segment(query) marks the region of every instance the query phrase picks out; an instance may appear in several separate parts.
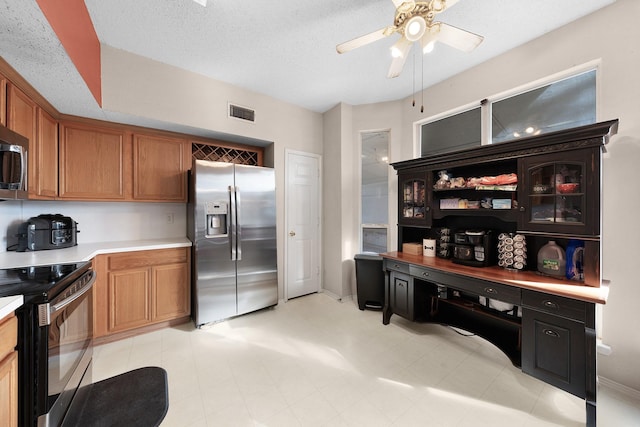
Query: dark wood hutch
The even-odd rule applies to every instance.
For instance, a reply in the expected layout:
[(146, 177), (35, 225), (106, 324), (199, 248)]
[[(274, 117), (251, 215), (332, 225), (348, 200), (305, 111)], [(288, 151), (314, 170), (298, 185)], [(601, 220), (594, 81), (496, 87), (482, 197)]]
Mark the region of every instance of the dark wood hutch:
[[(383, 310), (383, 323), (388, 324), (393, 313), (414, 321), (436, 322), (463, 328), (487, 339), (500, 348), (525, 373), (585, 399), (587, 426), (596, 426), (596, 304), (605, 304), (609, 290), (601, 281), (601, 161), (606, 142), (617, 132), (618, 119), (502, 143), (393, 163), (398, 175), (398, 251), (383, 254), (385, 277), (385, 304)], [(437, 258), (401, 252), (405, 243), (421, 243), (424, 238), (437, 238), (444, 228), (453, 233), (457, 230), (490, 230), (493, 235), (522, 235), (526, 240), (526, 266), (518, 271), (495, 265), (478, 267), (456, 264), (442, 252)], [(537, 272), (537, 251), (551, 239), (564, 248), (576, 238), (584, 245), (584, 278), (578, 281), (546, 276)], [(508, 176), (517, 178), (517, 182), (508, 185), (436, 186), (442, 170), (462, 183), (478, 177)], [(559, 177), (569, 177), (574, 186), (568, 191), (561, 191)], [(500, 200), (500, 205), (492, 204), (491, 200)]]

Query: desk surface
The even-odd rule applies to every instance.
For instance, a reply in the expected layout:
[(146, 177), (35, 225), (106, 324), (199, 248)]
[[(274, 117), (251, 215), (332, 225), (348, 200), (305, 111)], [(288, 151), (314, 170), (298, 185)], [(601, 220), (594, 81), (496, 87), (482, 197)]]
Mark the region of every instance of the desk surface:
[(608, 286), (594, 287), (584, 285), (580, 283), (567, 280), (561, 280), (541, 275), (531, 271), (511, 271), (497, 266), (487, 267), (474, 267), (456, 264), (450, 260), (433, 257), (425, 257), (421, 255), (414, 255), (401, 252), (389, 252), (380, 254), (384, 258), (412, 264), (446, 272), (503, 284), (547, 293), (599, 304), (605, 304), (608, 297), (609, 290)]

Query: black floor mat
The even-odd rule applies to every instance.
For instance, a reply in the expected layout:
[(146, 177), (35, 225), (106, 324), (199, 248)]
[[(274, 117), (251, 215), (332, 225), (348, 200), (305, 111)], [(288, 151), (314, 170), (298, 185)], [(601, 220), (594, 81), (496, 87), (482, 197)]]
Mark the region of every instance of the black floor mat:
[(144, 367), (121, 374), (90, 385), (83, 407), (77, 419), (71, 421), (66, 419), (63, 426), (102, 427), (128, 426), (135, 427), (152, 427), (159, 426), (167, 413), (168, 407), (167, 374), (164, 369), (157, 367)]

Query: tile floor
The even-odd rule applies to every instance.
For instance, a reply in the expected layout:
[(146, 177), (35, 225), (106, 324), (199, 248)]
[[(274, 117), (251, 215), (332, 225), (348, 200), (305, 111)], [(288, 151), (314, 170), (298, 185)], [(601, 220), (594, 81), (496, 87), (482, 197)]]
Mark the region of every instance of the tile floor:
[[(522, 373), (494, 346), (476, 336), (466, 337), (449, 328), (438, 325), (412, 323), (394, 315), (389, 326), (382, 325), (380, 311), (359, 311), (354, 301), (338, 302), (323, 294), (314, 294), (279, 304), (275, 307), (197, 329), (190, 323), (95, 347), (93, 376), (96, 381), (142, 366), (161, 366), (168, 372), (170, 407), (161, 427), (277, 426), (583, 426), (585, 421), (583, 401)], [(600, 387), (597, 425), (619, 427), (640, 425), (640, 403), (615, 391)]]

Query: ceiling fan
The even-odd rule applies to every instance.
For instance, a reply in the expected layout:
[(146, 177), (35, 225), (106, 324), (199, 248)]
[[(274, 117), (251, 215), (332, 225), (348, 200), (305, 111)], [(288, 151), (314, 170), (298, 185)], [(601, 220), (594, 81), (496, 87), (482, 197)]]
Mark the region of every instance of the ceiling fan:
[(391, 51), (393, 59), (388, 74), (389, 78), (397, 77), (401, 72), (414, 42), (419, 42), (424, 53), (430, 52), (438, 41), (463, 51), (469, 52), (476, 48), (483, 40), (482, 36), (470, 32), (441, 22), (434, 22), (435, 15), (456, 4), (460, 0), (434, 0), (422, 1), (392, 0), (396, 8), (395, 16), (393, 25), (385, 27), (373, 32), (340, 44), (336, 46), (337, 52), (341, 54), (397, 33), (401, 33), (401, 38), (392, 46)]

